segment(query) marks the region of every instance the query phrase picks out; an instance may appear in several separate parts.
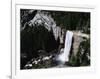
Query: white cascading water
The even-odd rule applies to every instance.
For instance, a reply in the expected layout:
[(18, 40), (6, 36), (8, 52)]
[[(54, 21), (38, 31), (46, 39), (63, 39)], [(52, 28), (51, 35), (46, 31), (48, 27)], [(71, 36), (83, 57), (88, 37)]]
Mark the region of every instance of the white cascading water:
[(58, 55), (58, 56), (57, 60), (61, 62), (63, 65), (64, 63), (69, 61), (69, 55), (71, 47), (72, 42), (73, 32), (69, 31), (67, 31), (66, 34), (65, 43), (64, 52)]

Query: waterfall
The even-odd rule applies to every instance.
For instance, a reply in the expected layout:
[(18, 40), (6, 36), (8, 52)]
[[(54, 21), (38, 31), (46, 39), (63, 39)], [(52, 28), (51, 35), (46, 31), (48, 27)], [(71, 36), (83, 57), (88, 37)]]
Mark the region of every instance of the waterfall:
[(64, 51), (58, 55), (58, 56), (57, 60), (60, 61), (63, 65), (64, 63), (69, 61), (69, 55), (71, 47), (72, 42), (73, 32), (69, 31), (66, 32), (65, 44)]

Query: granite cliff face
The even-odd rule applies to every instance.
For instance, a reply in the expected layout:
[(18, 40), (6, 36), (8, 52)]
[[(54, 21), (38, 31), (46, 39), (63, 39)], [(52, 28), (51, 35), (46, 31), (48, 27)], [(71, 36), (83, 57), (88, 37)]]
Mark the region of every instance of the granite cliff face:
[[(56, 25), (56, 23), (52, 17), (48, 12), (42, 11), (37, 11), (37, 12), (31, 20), (27, 21), (24, 25), (25, 26), (21, 28), (21, 30), (24, 30), (26, 27), (26, 25), (29, 25), (31, 27), (37, 25), (37, 26), (41, 25), (45, 27), (48, 31), (52, 31), (56, 41), (59, 37), (60, 41), (60, 43), (61, 43), (65, 42), (63, 41), (64, 35), (63, 31), (64, 32), (60, 27)], [(33, 11), (31, 11), (30, 9), (29, 14), (30, 14), (35, 11), (31, 10)]]

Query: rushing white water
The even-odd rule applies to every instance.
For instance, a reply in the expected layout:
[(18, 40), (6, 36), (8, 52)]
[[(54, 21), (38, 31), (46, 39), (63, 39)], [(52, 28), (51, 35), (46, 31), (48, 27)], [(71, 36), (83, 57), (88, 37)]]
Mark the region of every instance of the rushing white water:
[(69, 31), (67, 31), (66, 34), (65, 43), (64, 52), (63, 52), (60, 54), (58, 56), (57, 61), (58, 59), (61, 63), (65, 64), (64, 63), (69, 61), (69, 55), (71, 47), (72, 42), (73, 32)]

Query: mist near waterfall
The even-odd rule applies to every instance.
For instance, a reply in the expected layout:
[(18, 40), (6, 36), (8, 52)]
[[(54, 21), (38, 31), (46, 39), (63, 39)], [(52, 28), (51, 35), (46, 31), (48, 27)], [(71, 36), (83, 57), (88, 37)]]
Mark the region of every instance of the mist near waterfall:
[(69, 57), (72, 43), (73, 32), (69, 31), (66, 32), (65, 44), (63, 50), (64, 48), (64, 51), (58, 55), (59, 56), (55, 59), (59, 61), (57, 62), (61, 62), (60, 65), (66, 64), (64, 63), (69, 61)]

